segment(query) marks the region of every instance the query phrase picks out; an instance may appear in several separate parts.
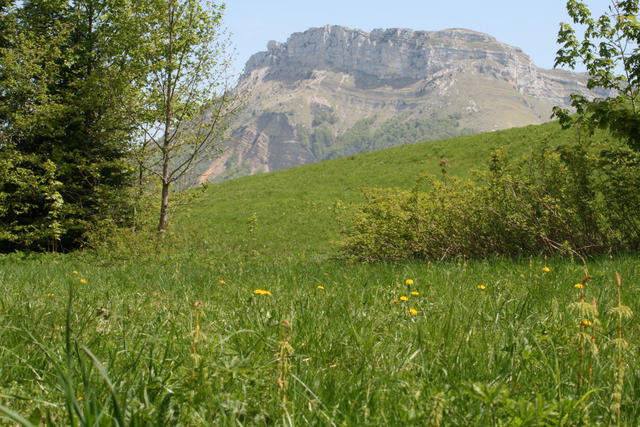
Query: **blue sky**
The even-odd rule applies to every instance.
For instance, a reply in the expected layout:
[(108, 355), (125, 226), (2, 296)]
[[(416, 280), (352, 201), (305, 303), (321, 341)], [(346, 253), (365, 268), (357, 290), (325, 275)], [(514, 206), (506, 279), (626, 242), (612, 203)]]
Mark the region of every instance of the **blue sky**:
[[(454, 27), (470, 29), (487, 33), (505, 43), (522, 48), (539, 67), (552, 68), (554, 59), (558, 26), (561, 21), (569, 22), (564, 0), (386, 0), (317, 0), (313, 1), (297, 0), (227, 0), (227, 9), (225, 15), (225, 24), (232, 34), (231, 38), (236, 51), (235, 72), (241, 72), (247, 59), (255, 52), (266, 50), (266, 45), (269, 40), (284, 42), (291, 33), (303, 31), (309, 28), (333, 24), (369, 31), (376, 28), (393, 28), (397, 27), (431, 31)], [(606, 10), (610, 0), (588, 0), (592, 13), (599, 15)]]

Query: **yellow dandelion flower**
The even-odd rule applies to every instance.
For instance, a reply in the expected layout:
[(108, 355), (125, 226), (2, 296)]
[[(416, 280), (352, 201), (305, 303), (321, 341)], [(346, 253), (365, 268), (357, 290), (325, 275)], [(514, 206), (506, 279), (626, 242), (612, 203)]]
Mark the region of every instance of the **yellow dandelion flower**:
[(406, 296), (402, 296), (398, 299), (401, 301), (407, 301), (410, 299)]
[(222, 285), (226, 284), (225, 280), (220, 279), (218, 282), (221, 286)]
[(393, 299), (392, 302), (395, 303), (400, 303), (400, 300), (398, 299)]
[(582, 326), (591, 326), (592, 324), (592, 322), (588, 320), (584, 319), (586, 320), (582, 320), (581, 323)]
[(546, 266), (541, 269), (545, 272), (550, 272), (551, 270), (552, 269)]
[(487, 287), (483, 284), (481, 284), (477, 286), (477, 289), (481, 290), (485, 290), (486, 288)]
[(410, 315), (415, 316), (419, 313), (418, 312), (416, 309), (412, 308), (411, 307), (408, 311)]
[(585, 286), (581, 283), (576, 283), (574, 286), (574, 288), (581, 289)]
[(325, 290), (325, 287), (321, 285), (318, 285), (316, 288), (320, 290)]
[(412, 285), (414, 284), (414, 280), (412, 279), (406, 279), (405, 282), (406, 285)]
[(80, 273), (78, 271), (74, 270), (72, 272), (73, 275), (77, 275)]
[(254, 294), (261, 295), (272, 295), (270, 291), (261, 289), (255, 289), (254, 292)]
[(413, 291), (412, 290), (411, 295), (415, 296), (419, 296), (420, 295), (419, 292), (415, 291)]
[(52, 293), (48, 293), (47, 295), (48, 297), (52, 297), (56, 294)]
[(80, 283), (83, 284), (87, 284), (87, 280), (85, 279), (80, 279)]

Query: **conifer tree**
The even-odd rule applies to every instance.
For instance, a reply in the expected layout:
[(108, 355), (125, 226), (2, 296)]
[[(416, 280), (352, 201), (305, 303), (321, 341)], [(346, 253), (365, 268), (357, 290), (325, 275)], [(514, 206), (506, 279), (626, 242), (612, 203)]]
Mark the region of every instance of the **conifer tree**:
[(0, 41), (0, 148), (6, 167), (0, 177), (0, 250), (31, 249), (69, 250), (81, 245), (92, 228), (107, 222), (121, 223), (126, 220), (130, 174), (128, 156), (134, 126), (130, 109), (136, 95), (132, 80), (136, 71), (132, 57), (127, 53), (137, 42), (130, 23), (130, 3), (126, 0), (29, 0), (14, 2), (5, 0), (1, 8), (0, 24), (5, 30)]

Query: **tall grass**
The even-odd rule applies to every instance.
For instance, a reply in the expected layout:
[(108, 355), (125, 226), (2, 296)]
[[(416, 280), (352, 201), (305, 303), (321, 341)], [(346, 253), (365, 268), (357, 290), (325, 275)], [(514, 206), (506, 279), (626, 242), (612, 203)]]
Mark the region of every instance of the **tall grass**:
[[(334, 261), (331, 241), (339, 236), (333, 208), (336, 200), (357, 200), (361, 186), (410, 186), (420, 172), (437, 167), (441, 157), (449, 157), (451, 175), (483, 160), (494, 146), (509, 143), (518, 153), (542, 133), (559, 134), (555, 124), (455, 140), (394, 149), (211, 186), (206, 198), (184, 210), (162, 242), (140, 233), (100, 250), (69, 255), (13, 255), (0, 257), (0, 414), (3, 423), (43, 425), (414, 425), (576, 425), (580, 423), (634, 425), (640, 417), (640, 372), (627, 367), (638, 366), (639, 330), (635, 321), (610, 311), (625, 302), (633, 313), (638, 311), (640, 270), (636, 256), (602, 257), (588, 260), (591, 279), (583, 290), (585, 302), (597, 299), (600, 325), (595, 332), (599, 352), (592, 362), (588, 386), (577, 387), (581, 366), (576, 341), (582, 320), (570, 306), (580, 299), (575, 284), (583, 275), (583, 265), (567, 258), (467, 261), (454, 259), (443, 263), (351, 264)], [(620, 329), (628, 347), (616, 346)], [(617, 287), (614, 273), (619, 272), (626, 286)]]
[[(2, 317), (0, 361), (2, 396), (5, 417), (26, 425), (16, 414), (35, 424), (192, 424), (347, 424), (351, 425), (437, 423), (441, 425), (496, 425), (522, 418), (572, 425), (583, 419), (586, 406), (590, 423), (616, 419), (622, 425), (632, 425), (640, 416), (637, 389), (639, 374), (633, 369), (626, 371), (618, 412), (611, 411), (611, 397), (616, 389), (619, 359), (629, 366), (637, 364), (638, 329), (624, 319), (628, 347), (621, 356), (615, 343), (620, 318), (607, 313), (618, 305), (615, 271), (629, 283), (637, 282), (640, 273), (634, 257), (594, 260), (590, 267), (593, 278), (583, 292), (598, 299), (601, 325), (597, 333), (600, 352), (593, 360), (588, 388), (578, 386), (581, 369), (575, 339), (580, 332), (580, 317), (569, 307), (577, 300), (576, 277), (582, 277), (582, 266), (562, 259), (429, 264), (346, 265), (330, 261), (300, 263), (247, 257), (216, 263), (202, 257), (145, 267), (122, 263), (99, 267), (80, 258), (53, 256), (41, 260), (52, 268), (46, 273), (34, 261), (3, 258), (1, 281), (5, 290), (0, 298)], [(637, 310), (638, 288), (631, 286), (620, 289), (622, 300), (633, 302), (629, 310)], [(410, 297), (408, 302), (393, 303), (401, 294)], [(255, 295), (255, 289), (268, 290), (272, 295)]]

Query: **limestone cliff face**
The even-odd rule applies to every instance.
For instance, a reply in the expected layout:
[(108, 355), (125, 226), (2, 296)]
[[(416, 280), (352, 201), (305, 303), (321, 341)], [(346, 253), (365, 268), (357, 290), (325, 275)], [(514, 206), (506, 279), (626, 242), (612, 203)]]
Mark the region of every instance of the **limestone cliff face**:
[(251, 57), (246, 65), (245, 76), (258, 69), (269, 67), (266, 78), (289, 81), (303, 78), (314, 70), (325, 70), (365, 76), (378, 81), (380, 85), (405, 83), (427, 78), (456, 63), (464, 62), (472, 65), (477, 62), (483, 72), (500, 71), (517, 81), (518, 69), (526, 68), (528, 72), (536, 70), (529, 61), (518, 61), (519, 57), (526, 59), (519, 50), (499, 43), (493, 38), (487, 35), (466, 30), (454, 29), (436, 32), (414, 31), (402, 29), (375, 30), (370, 33), (336, 26), (325, 26), (292, 35), (286, 43), (269, 42), (267, 52), (260, 52)]
[(397, 29), (363, 31), (328, 25), (293, 34), (286, 43), (268, 42), (267, 51), (254, 54), (247, 63), (239, 84), (240, 89), (251, 94), (245, 112), (239, 118), (226, 153), (212, 165), (200, 180), (220, 179), (280, 169), (330, 158), (390, 146), (394, 130), (403, 134), (395, 135), (400, 143), (409, 143), (473, 132), (485, 131), (548, 121), (553, 105), (567, 106), (571, 92), (592, 95), (586, 88), (586, 75), (561, 71), (540, 69), (519, 49), (500, 42), (488, 35), (464, 29), (451, 29), (434, 32)]

